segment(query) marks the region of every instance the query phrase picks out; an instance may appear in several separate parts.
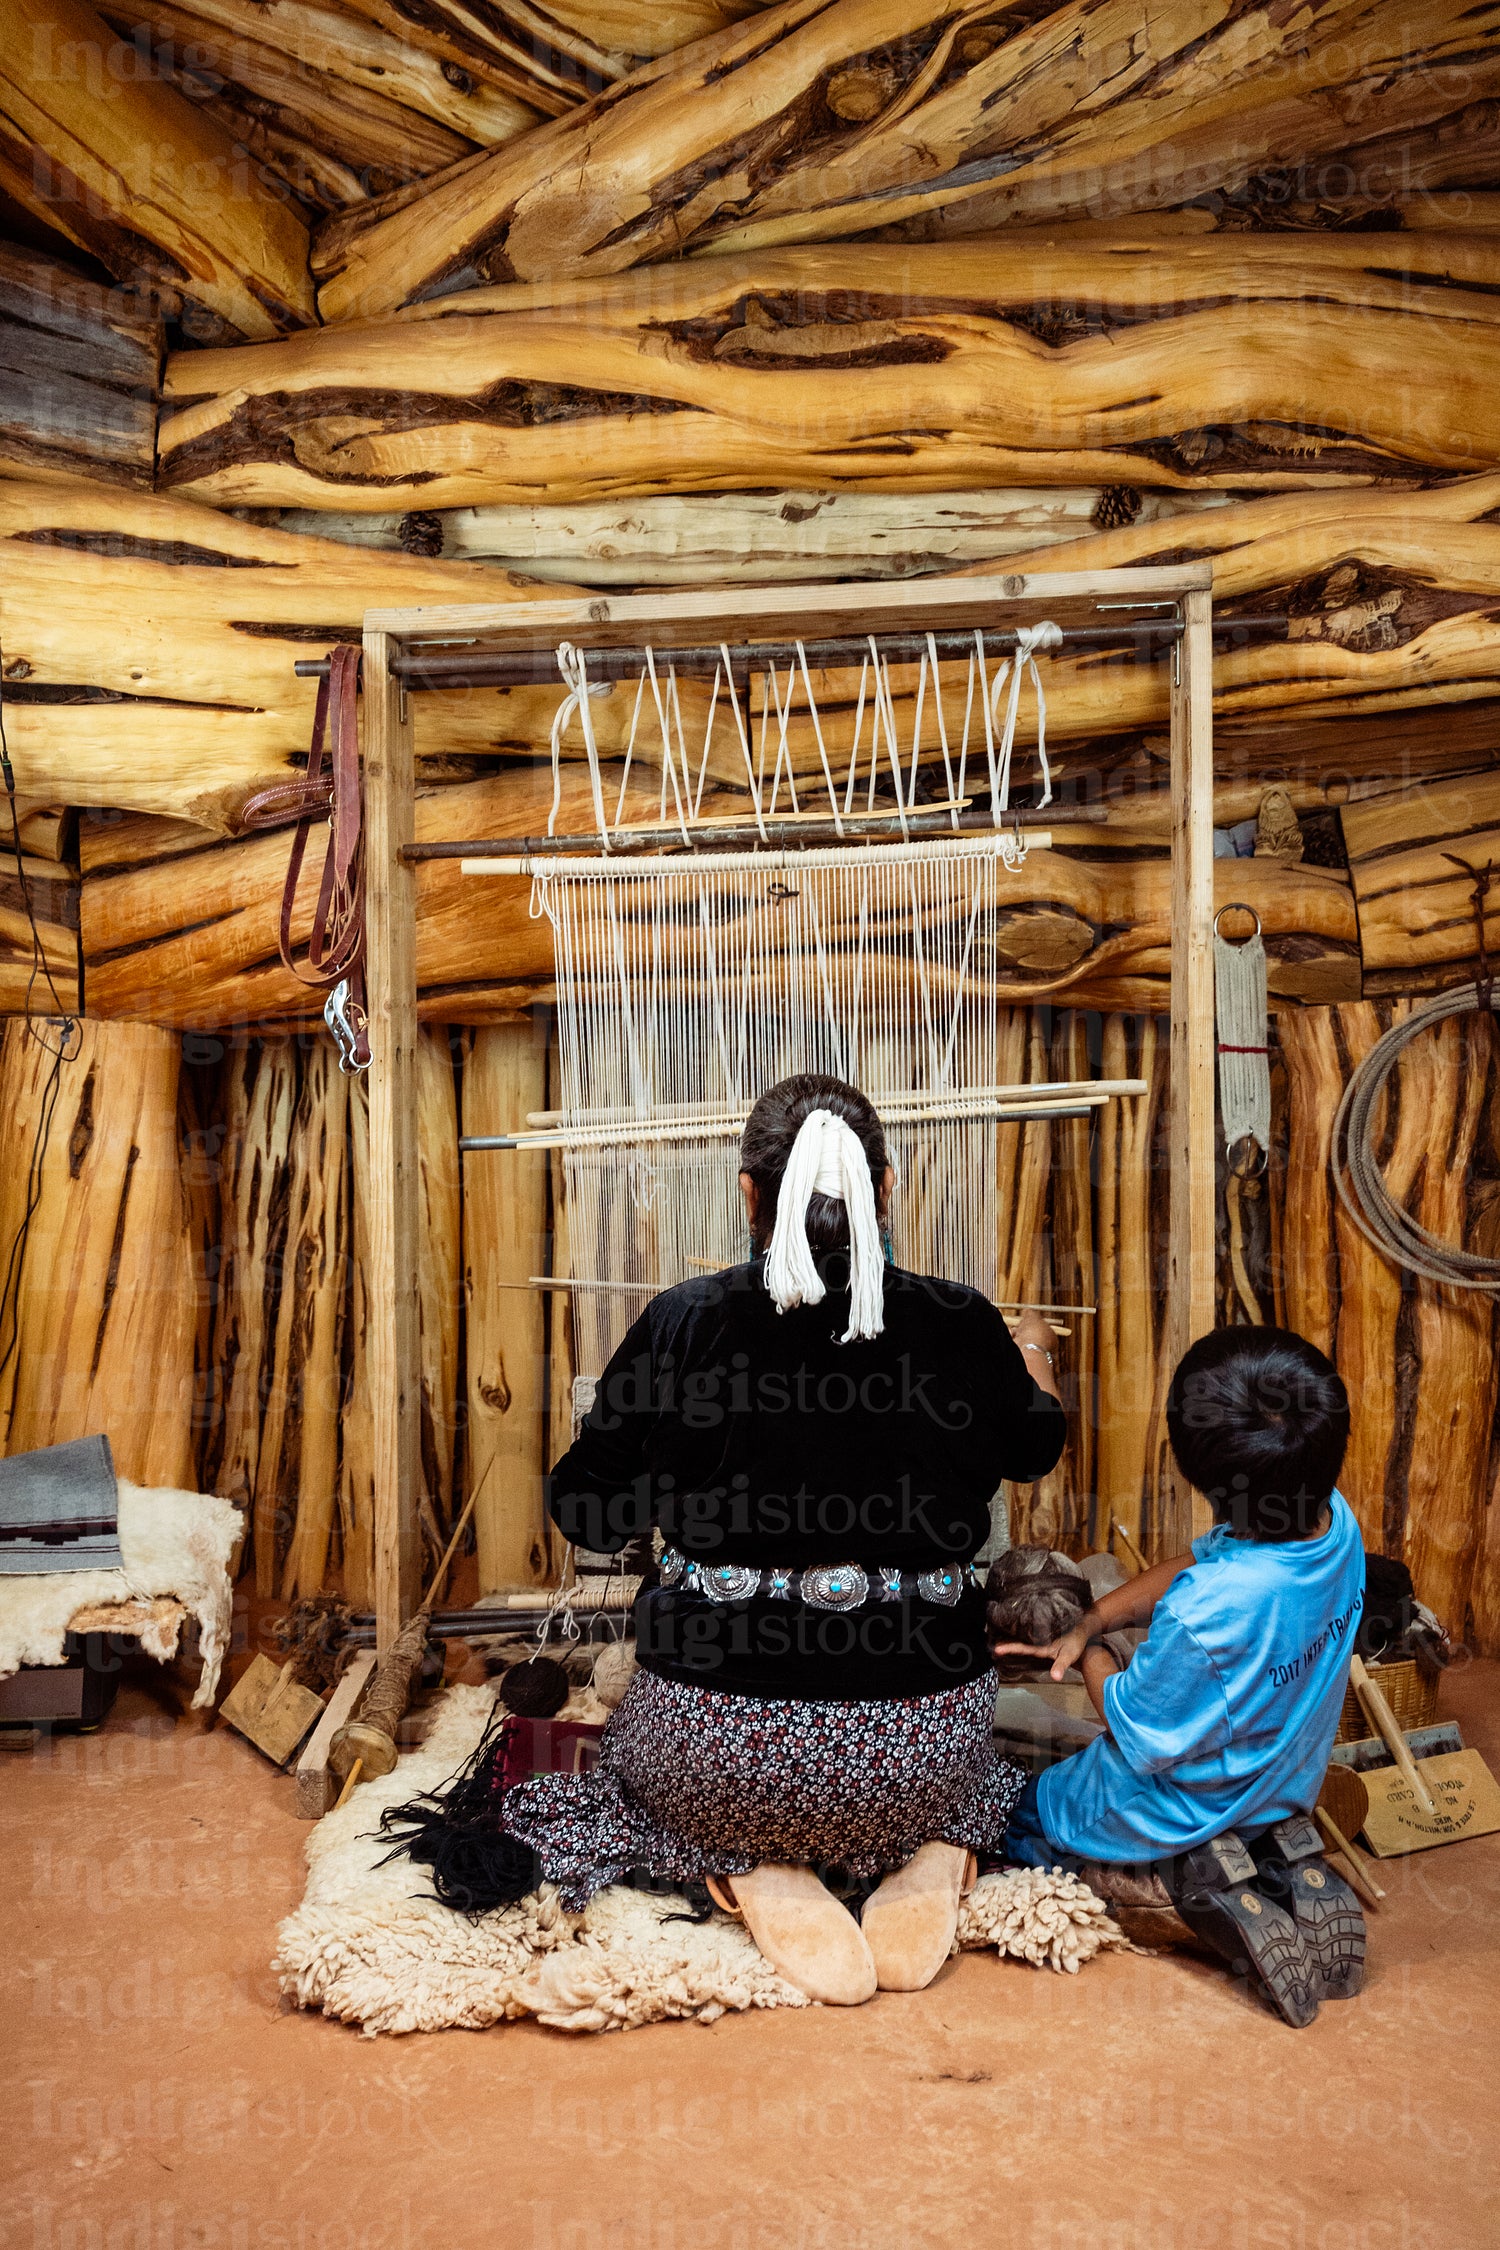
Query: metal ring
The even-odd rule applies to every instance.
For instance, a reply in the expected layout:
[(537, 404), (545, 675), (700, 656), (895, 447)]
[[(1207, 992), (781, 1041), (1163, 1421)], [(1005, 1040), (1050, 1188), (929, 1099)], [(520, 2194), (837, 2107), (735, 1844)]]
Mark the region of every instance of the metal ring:
[(1257, 910), (1245, 902), (1228, 902), (1214, 914), (1212, 926), (1213, 936), (1220, 938), (1219, 924), (1224, 915), (1231, 912), (1245, 912), (1252, 916), (1255, 927), (1250, 937), (1236, 941), (1221, 937), (1221, 942), (1238, 948), (1252, 942), (1262, 935), (1262, 922)]
[[(1226, 1153), (1226, 1162), (1230, 1176), (1240, 1181), (1261, 1177), (1268, 1169), (1269, 1158), (1267, 1149), (1261, 1145), (1254, 1135), (1246, 1133), (1230, 1146)], [(1248, 1142), (1259, 1157), (1258, 1164), (1246, 1165), (1236, 1161), (1236, 1152)]]

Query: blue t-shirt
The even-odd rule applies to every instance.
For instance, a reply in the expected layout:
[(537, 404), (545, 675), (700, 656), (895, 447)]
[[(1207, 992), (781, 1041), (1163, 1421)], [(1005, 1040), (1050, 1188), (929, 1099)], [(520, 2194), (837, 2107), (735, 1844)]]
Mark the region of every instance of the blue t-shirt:
[(1314, 1805), (1337, 1729), (1363, 1593), (1365, 1560), (1359, 1526), (1341, 1494), (1333, 1493), (1329, 1529), (1313, 1540), (1262, 1545), (1232, 1537), (1222, 1525), (1193, 1542), (1194, 1565), (1177, 1578), (1156, 1606), (1149, 1633), (1124, 1672), (1107, 1679), (1102, 1696), (1110, 1734), (1040, 1775), (1036, 1802), (1051, 1842), (1082, 1857), (1122, 1863), (1184, 1851), (1231, 1828), (1255, 1830)]

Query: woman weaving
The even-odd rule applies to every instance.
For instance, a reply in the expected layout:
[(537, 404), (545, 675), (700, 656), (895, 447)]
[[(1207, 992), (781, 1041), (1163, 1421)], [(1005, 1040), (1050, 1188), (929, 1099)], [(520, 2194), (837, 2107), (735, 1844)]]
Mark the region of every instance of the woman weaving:
[[(1012, 1334), (979, 1292), (888, 1265), (881, 1236), (893, 1179), (880, 1120), (863, 1094), (833, 1078), (806, 1075), (777, 1084), (753, 1107), (742, 1138), (740, 1183), (756, 1255), (747, 1264), (662, 1291), (635, 1322), (605, 1371), (580, 1434), (551, 1475), (548, 1510), (569, 1541), (615, 1553), (650, 1526), (666, 1544), (634, 1611), (639, 1669), (605, 1732), (595, 1773), (534, 1778), (507, 1791), (497, 1817), (513, 1859), (512, 1896), (545, 1876), (573, 1907), (630, 1872), (701, 1885), (745, 1924), (773, 1966), (816, 2000), (848, 2004), (929, 1983), (947, 1957), (976, 1852), (997, 1851), (1026, 1776), (992, 1748), (994, 1681), (973, 1557), (989, 1533), (989, 1499), (1002, 1478), (1033, 1480), (1055, 1464), (1066, 1436), (1045, 1325), (1031, 1317)], [(820, 1867), (877, 1883), (857, 1920), (820, 1880)], [(472, 1871), (478, 1770), (449, 1793)], [(444, 1868), (430, 1825), (416, 1853)]]

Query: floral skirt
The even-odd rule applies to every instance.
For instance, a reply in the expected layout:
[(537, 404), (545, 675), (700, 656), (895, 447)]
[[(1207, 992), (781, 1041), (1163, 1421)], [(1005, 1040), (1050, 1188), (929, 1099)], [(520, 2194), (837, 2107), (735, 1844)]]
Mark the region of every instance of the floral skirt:
[(560, 1888), (566, 1906), (579, 1909), (594, 1892), (637, 1870), (681, 1884), (747, 1871), (764, 1860), (842, 1869), (855, 1878), (875, 1876), (904, 1863), (925, 1841), (950, 1841), (997, 1852), (1027, 1776), (993, 1747), (994, 1676), (931, 1695), (886, 1701), (828, 1702), (765, 1700), (688, 1686), (639, 1671), (601, 1737), (599, 1766), (589, 1774), (536, 1776), (509, 1789), (500, 1808), (503, 1829), (535, 1852), (542, 1874)]

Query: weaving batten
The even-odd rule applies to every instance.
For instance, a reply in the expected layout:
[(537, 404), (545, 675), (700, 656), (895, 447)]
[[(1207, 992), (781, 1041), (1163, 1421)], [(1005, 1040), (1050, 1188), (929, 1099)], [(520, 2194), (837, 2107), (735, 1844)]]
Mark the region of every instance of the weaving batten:
[(1271, 1129), (1267, 965), (1258, 916), (1252, 937), (1236, 944), (1222, 938), (1216, 915), (1213, 935), (1220, 1111), (1226, 1150), (1232, 1152), (1245, 1140), (1253, 1141), (1263, 1161), (1269, 1150)]

